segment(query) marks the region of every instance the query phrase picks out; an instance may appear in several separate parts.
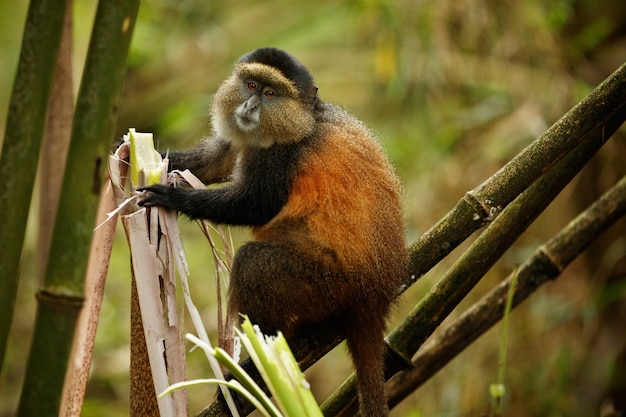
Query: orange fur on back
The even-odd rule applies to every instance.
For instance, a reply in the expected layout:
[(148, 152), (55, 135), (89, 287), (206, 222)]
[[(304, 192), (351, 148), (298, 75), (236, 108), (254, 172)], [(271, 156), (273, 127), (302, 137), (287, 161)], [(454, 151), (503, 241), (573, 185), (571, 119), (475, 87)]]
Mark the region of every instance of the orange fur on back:
[[(400, 196), (400, 184), (380, 146), (365, 126), (345, 113), (341, 124), (336, 121), (318, 124), (319, 134), (325, 140), (306, 154), (300, 164), (289, 199), (279, 214), (266, 225), (253, 229), (254, 237), (260, 241), (276, 239), (283, 239), (291, 233), (305, 233), (315, 245), (333, 250), (343, 265), (348, 265), (354, 269), (361, 269), (369, 275), (386, 272), (382, 265), (386, 256), (394, 256), (399, 251), (404, 251)], [(294, 225), (291, 231), (288, 225), (290, 220), (305, 220), (307, 228), (303, 231), (299, 225)]]

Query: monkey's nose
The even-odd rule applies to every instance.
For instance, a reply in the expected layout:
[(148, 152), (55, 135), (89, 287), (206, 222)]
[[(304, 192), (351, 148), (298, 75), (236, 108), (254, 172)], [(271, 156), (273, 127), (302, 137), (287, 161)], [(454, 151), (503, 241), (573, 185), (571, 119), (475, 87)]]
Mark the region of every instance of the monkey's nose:
[(257, 108), (258, 107), (257, 103), (254, 103), (249, 100), (244, 103), (244, 108), (245, 112), (249, 113), (254, 112)]
[(255, 94), (248, 98), (243, 104), (243, 108), (246, 113), (250, 113), (255, 111), (259, 106), (259, 99), (257, 95)]

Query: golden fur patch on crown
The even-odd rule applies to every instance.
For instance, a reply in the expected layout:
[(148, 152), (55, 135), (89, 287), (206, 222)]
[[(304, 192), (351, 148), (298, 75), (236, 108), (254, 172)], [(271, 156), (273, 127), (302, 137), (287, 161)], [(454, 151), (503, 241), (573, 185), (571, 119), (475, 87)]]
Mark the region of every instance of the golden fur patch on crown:
[(289, 96), (293, 98), (298, 98), (300, 94), (298, 89), (293, 81), (284, 76), (280, 71), (273, 67), (263, 64), (254, 62), (252, 63), (246, 63), (238, 64), (235, 69), (237, 75), (243, 80), (254, 80), (260, 83), (270, 86), (278, 91), (279, 94)]

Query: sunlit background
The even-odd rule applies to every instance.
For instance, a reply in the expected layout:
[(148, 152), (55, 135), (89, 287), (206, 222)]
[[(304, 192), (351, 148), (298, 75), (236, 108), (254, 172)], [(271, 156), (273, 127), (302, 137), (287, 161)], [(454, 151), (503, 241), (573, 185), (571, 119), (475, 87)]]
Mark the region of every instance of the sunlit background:
[[(606, 0), (395, 0), (332, 1), (326, 0), (145, 0), (140, 8), (118, 120), (117, 139), (130, 127), (154, 133), (161, 150), (186, 148), (211, 131), (208, 110), (211, 96), (238, 56), (260, 46), (276, 46), (294, 53), (314, 74), (322, 99), (340, 104), (367, 123), (379, 136), (405, 185), (407, 242), (413, 242), (449, 210), (470, 189), (476, 187), (534, 139), (626, 60), (626, 2)], [(555, 282), (546, 285), (515, 311), (511, 318), (504, 415), (508, 416), (602, 416), (603, 402), (613, 389), (626, 390), (626, 225), (622, 220)], [(112, 258), (83, 416), (123, 416), (128, 414), (129, 322), (130, 269), (128, 251), (123, 233), (118, 233)], [(496, 379), (500, 329), (498, 325), (391, 412), (393, 416), (479, 416), (488, 413), (490, 402), (488, 387)], [(626, 172), (624, 132), (618, 133), (479, 284), (450, 318), (455, 317), (502, 278)], [(35, 310), (36, 273), (34, 261), (36, 222), (30, 222), (10, 343), (0, 381), (0, 417), (13, 415), (18, 400)], [(7, 104), (16, 68), (27, 1), (0, 1), (0, 127), (3, 133)], [(215, 328), (214, 284), (208, 244), (194, 224), (180, 219), (190, 263), (193, 295), (210, 330)], [(350, 372), (350, 362), (342, 345), (307, 373), (320, 403)], [(95, 11), (95, 0), (75, 0), (74, 66), (77, 89)], [(456, 250), (400, 299), (391, 324), (398, 322), (459, 255)], [(189, 378), (211, 376), (201, 352), (189, 353)], [(192, 415), (213, 399), (212, 388), (192, 388), (190, 394)], [(245, 230), (233, 230), (239, 241), (247, 239)]]

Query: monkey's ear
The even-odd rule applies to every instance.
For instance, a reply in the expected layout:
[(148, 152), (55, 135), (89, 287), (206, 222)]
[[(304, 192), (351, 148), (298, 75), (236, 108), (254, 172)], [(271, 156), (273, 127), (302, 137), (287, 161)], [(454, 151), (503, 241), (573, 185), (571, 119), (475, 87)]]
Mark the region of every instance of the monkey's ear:
[(301, 97), (303, 101), (312, 105), (313, 105), (317, 102), (318, 98), (317, 94), (318, 90), (318, 86), (313, 84), (304, 90), (301, 90), (303, 96)]

